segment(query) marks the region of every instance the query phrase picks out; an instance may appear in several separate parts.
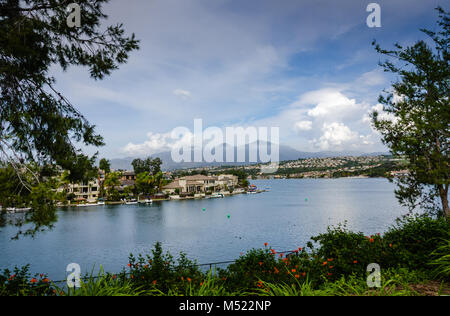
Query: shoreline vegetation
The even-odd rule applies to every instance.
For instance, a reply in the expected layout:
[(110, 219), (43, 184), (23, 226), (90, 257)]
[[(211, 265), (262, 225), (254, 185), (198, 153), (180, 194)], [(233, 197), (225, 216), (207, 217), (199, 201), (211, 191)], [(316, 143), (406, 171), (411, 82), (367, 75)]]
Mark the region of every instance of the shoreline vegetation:
[[(108, 273), (101, 268), (98, 274), (92, 273), (83, 277), (80, 288), (70, 289), (57, 281), (53, 282), (46, 274), (29, 275), (29, 266), (0, 271), (0, 295), (9, 296), (173, 296), (354, 296), (427, 296), (450, 295), (450, 221), (444, 218), (435, 218), (423, 215), (409, 215), (397, 220), (397, 224), (384, 233), (368, 236), (350, 231), (343, 225), (328, 228), (327, 232), (311, 238), (310, 242), (288, 253), (280, 253), (265, 243), (263, 248), (250, 250), (225, 268), (211, 268), (205, 271), (200, 268), (196, 261), (192, 261), (182, 252), (176, 260), (170, 253), (164, 253), (160, 243), (156, 243), (150, 254), (140, 255), (130, 254), (127, 266), (119, 273)], [(372, 277), (367, 271), (367, 266), (376, 262), (381, 268), (380, 283), (372, 289), (367, 282)]]

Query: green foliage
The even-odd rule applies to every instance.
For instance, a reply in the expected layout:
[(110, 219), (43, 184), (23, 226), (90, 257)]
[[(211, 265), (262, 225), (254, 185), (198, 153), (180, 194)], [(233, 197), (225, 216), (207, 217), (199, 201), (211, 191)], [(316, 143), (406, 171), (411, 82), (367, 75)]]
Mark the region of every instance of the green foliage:
[[(53, 176), (47, 171), (55, 171), (55, 165), (69, 171), (68, 178), (71, 182), (87, 181), (96, 176), (97, 171), (93, 164), (97, 156), (89, 157), (83, 154), (79, 147), (86, 146), (103, 146), (103, 138), (95, 132), (95, 126), (89, 123), (70, 101), (55, 88), (56, 79), (48, 73), (56, 66), (66, 70), (71, 66), (86, 66), (94, 80), (102, 79), (127, 61), (129, 53), (138, 49), (138, 42), (133, 35), (127, 37), (122, 25), (107, 26), (103, 23), (107, 16), (103, 12), (102, 5), (109, 0), (92, 1), (86, 0), (76, 1), (80, 6), (83, 17), (81, 27), (70, 28), (67, 24), (67, 3), (54, 0), (45, 1), (37, 0), (0, 0), (0, 152), (4, 160), (13, 165), (18, 179), (13, 179), (13, 183), (3, 186), (0, 194), (10, 196), (5, 205), (28, 203), (32, 200), (33, 212), (23, 223), (36, 220), (36, 229), (28, 232), (33, 234), (42, 227), (50, 223), (54, 215), (54, 209), (51, 204), (41, 205), (34, 202), (50, 201), (51, 194), (44, 198), (43, 193), (51, 193), (39, 178)], [(28, 170), (24, 171), (31, 163), (41, 167), (32, 171)], [(12, 178), (10, 174), (1, 173), (0, 177)], [(26, 177), (36, 178), (28, 182)], [(28, 199), (27, 195), (34, 195)]]
[(149, 157), (143, 160), (141, 159), (134, 159), (132, 163), (132, 164), (135, 174), (146, 173), (148, 173), (152, 175), (155, 175), (161, 171), (161, 168), (162, 162), (160, 158), (151, 159), (153, 158)]
[(110, 171), (111, 164), (110, 166), (110, 161), (104, 158), (100, 160), (99, 165), (99, 169), (104, 171), (106, 174), (110, 173), (111, 169)]
[(423, 264), (429, 261), (434, 250), (438, 249), (444, 240), (450, 239), (450, 222), (444, 218), (435, 219), (428, 216), (413, 215), (397, 220), (397, 224), (386, 232), (383, 239), (384, 243), (392, 246), (393, 251), (388, 253), (390, 262), (388, 262), (389, 266), (394, 266), (395, 263), (400, 266), (407, 267), (411, 269), (424, 270), (428, 270), (430, 267)]
[(52, 66), (59, 65), (65, 70), (72, 65), (89, 67), (91, 78), (101, 79), (126, 61), (130, 52), (138, 48), (138, 42), (133, 36), (125, 37), (122, 25), (107, 26), (105, 30), (99, 28), (106, 16), (102, 11), (102, 6), (107, 0), (94, 1), (82, 0), (77, 2), (81, 8), (83, 19), (81, 27), (70, 28), (67, 24), (67, 4), (52, 0), (42, 5), (42, 1), (30, 0), (24, 1), (0, 1), (0, 88), (0, 127), (1, 147), (24, 155), (29, 160), (55, 163), (74, 174), (75, 162), (80, 155), (73, 143), (98, 146), (103, 144), (101, 136), (95, 134), (94, 127), (76, 110), (74, 106), (55, 89), (55, 78), (47, 74)]
[(94, 276), (92, 272), (87, 279), (81, 281), (81, 288), (62, 288), (56, 287), (55, 292), (60, 296), (140, 296), (147, 295), (147, 292), (141, 290), (137, 287), (133, 285), (131, 280), (122, 280), (104, 272), (103, 268), (101, 268), (98, 275)]
[(442, 278), (450, 282), (450, 239), (442, 243), (430, 256), (434, 259), (430, 263), (431, 266), (434, 267), (434, 275), (439, 278)]
[(131, 254), (129, 258), (129, 269), (128, 273), (123, 272), (120, 277), (125, 278), (127, 274), (133, 281), (135, 285), (144, 289), (153, 289), (156, 287), (161, 291), (167, 291), (171, 288), (179, 288), (184, 289), (193, 284), (199, 284), (204, 276), (196, 264), (188, 259), (185, 254), (181, 253), (179, 258), (176, 262), (170, 254), (164, 254), (160, 243), (156, 243), (151, 255), (144, 256), (140, 255), (136, 258)]
[(26, 266), (20, 269), (16, 268), (12, 271), (7, 269), (3, 271), (0, 275), (0, 296), (50, 296), (54, 295), (53, 289), (50, 282), (46, 276), (42, 274), (31, 277), (29, 273), (29, 266)]
[[(448, 202), (449, 174), (449, 136), (450, 116), (449, 105), (450, 55), (448, 43), (449, 43), (450, 26), (448, 12), (438, 7), (439, 19), (437, 32), (421, 30), (431, 38), (434, 47), (430, 47), (423, 39), (408, 47), (403, 47), (399, 44), (395, 44), (395, 50), (386, 50), (374, 43), (376, 50), (380, 53), (392, 59), (381, 64), (385, 71), (393, 73), (400, 80), (392, 85), (392, 91), (380, 97), (379, 101), (383, 106), (385, 116), (375, 111), (372, 116), (375, 128), (381, 133), (383, 141), (391, 150), (393, 154), (406, 157), (408, 162), (409, 175), (398, 179), (397, 197), (402, 204), (407, 206), (412, 210), (419, 206), (426, 208), (432, 211), (439, 210), (448, 217), (450, 213)], [(438, 197), (441, 201), (441, 208), (435, 204)]]
[(116, 201), (120, 200), (120, 195), (117, 189), (118, 186), (120, 186), (120, 182), (121, 174), (120, 172), (114, 172), (107, 174), (104, 182), (104, 186), (106, 189), (107, 199), (111, 201)]

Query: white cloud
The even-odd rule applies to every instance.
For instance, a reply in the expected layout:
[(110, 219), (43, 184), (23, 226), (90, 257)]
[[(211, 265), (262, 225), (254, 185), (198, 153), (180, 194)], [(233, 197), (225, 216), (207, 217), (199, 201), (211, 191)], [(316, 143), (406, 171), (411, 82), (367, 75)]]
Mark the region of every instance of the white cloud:
[(295, 128), (299, 131), (307, 131), (312, 130), (313, 124), (313, 122), (311, 121), (300, 121), (295, 124)]
[(151, 133), (151, 132), (147, 134), (147, 140), (140, 144), (128, 143), (122, 150), (122, 152), (132, 157), (145, 156), (163, 152), (166, 151), (170, 151), (174, 148), (181, 148), (185, 146), (190, 147), (193, 143), (194, 135), (189, 132), (185, 133), (177, 139), (172, 137), (172, 133)]
[(357, 132), (351, 131), (349, 127), (342, 123), (334, 122), (329, 124), (325, 122), (322, 129), (323, 134), (318, 140), (314, 139), (312, 142), (314, 146), (319, 148), (322, 150), (338, 149), (337, 148), (343, 149), (344, 145), (355, 144), (358, 140), (359, 136)]
[(300, 99), (300, 104), (305, 105), (315, 106), (309, 110), (307, 114), (311, 117), (320, 119), (331, 120), (350, 118), (354, 118), (360, 112), (369, 107), (365, 104), (358, 104), (355, 99), (351, 99), (344, 95), (341, 91), (333, 89), (322, 89), (310, 92), (303, 95)]
[(386, 83), (386, 78), (383, 71), (379, 69), (375, 69), (375, 70), (368, 72), (367, 72), (360, 76), (358, 80), (360, 83), (369, 86), (374, 86), (385, 85)]
[(173, 93), (174, 95), (183, 99), (187, 99), (191, 97), (192, 96), (190, 91), (179, 89), (177, 89), (173, 91)]

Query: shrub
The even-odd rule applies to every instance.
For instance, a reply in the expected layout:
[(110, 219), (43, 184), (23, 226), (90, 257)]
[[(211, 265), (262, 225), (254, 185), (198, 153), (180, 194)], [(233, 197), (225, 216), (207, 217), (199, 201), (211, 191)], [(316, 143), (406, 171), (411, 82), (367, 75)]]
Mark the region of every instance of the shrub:
[(121, 279), (130, 279), (134, 286), (147, 290), (152, 290), (157, 289), (166, 292), (172, 288), (185, 288), (193, 284), (200, 284), (204, 277), (202, 273), (199, 269), (196, 263), (187, 259), (186, 254), (182, 253), (177, 261), (168, 253), (164, 254), (160, 243), (156, 243), (151, 255), (144, 256), (140, 255), (136, 258), (131, 254), (129, 257), (128, 271), (123, 271), (120, 276)]
[(445, 280), (450, 281), (450, 240), (447, 240), (432, 253), (431, 255), (433, 259), (429, 264), (434, 268), (433, 272), (435, 277), (439, 278), (443, 278)]
[(29, 265), (21, 268), (16, 268), (12, 271), (5, 269), (0, 275), (0, 296), (51, 296), (55, 295), (55, 291), (46, 275), (42, 274), (32, 277), (29, 272)]
[(435, 219), (431, 217), (414, 215), (415, 216), (407, 216), (401, 219), (397, 220), (396, 226), (392, 228), (383, 236), (386, 244), (392, 245), (393, 250), (390, 254), (389, 266), (397, 265), (398, 266), (407, 267), (412, 270), (415, 269), (430, 269), (430, 265), (425, 264), (429, 262), (432, 253), (442, 245), (443, 240), (450, 240), (450, 222), (444, 218)]

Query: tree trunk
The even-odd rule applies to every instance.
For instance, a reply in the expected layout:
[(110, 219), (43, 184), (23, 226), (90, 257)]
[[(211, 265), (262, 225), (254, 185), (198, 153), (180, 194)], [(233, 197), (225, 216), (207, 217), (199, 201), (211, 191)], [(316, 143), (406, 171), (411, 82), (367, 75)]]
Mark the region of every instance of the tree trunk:
[(450, 212), (448, 200), (448, 185), (440, 185), (439, 187), (439, 191), (443, 209), (444, 216), (449, 220)]

